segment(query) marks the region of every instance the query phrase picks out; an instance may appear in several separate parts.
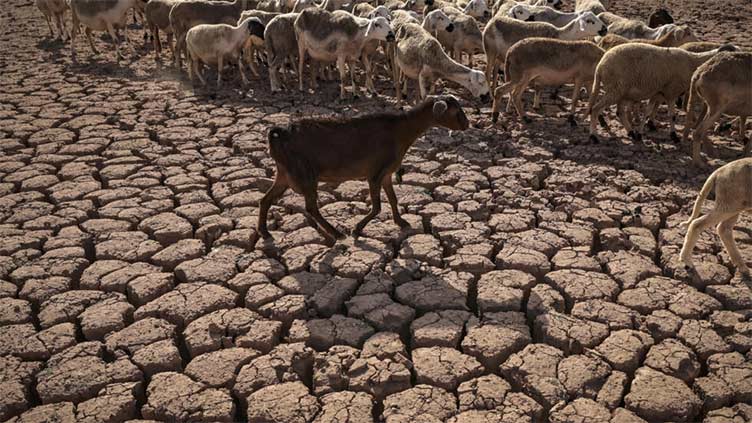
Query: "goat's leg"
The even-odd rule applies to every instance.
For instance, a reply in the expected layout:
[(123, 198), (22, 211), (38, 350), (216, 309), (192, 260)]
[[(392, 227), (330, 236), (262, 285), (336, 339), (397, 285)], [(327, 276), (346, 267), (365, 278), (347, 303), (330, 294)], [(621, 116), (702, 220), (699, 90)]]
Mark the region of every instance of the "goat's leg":
[(332, 226), (320, 213), (317, 202), (316, 182), (313, 182), (313, 184), (309, 186), (303, 187), (303, 194), (305, 198), (305, 208), (307, 213), (314, 221), (324, 233), (327, 238), (331, 241), (345, 238), (345, 235)]
[(288, 185), (285, 177), (281, 176), (278, 168), (276, 177), (273, 184), (260, 201), (258, 214), (257, 233), (265, 239), (272, 238), (267, 228), (267, 220), (268, 212), (272, 204), (281, 197), (288, 188)]
[(369, 180), (369, 189), (371, 198), (372, 206), (370, 211), (362, 220), (358, 222), (352, 233), (353, 237), (358, 237), (366, 225), (381, 212), (381, 199), (380, 197), (381, 179)]
[(694, 220), (689, 225), (679, 257), (682, 262), (688, 267), (693, 267), (692, 252), (698, 239), (703, 231), (729, 218), (730, 214), (719, 213), (715, 211), (702, 216)]
[(382, 186), (387, 196), (392, 212), (394, 222), (402, 228), (406, 228), (411, 225), (404, 219), (401, 216), (397, 199), (393, 186), (392, 175), (388, 174), (383, 178), (382, 182)]
[(747, 275), (751, 272), (747, 266), (739, 250), (735, 240), (733, 237), (733, 228), (737, 221), (739, 215), (738, 213), (721, 222), (717, 227), (717, 232), (732, 262), (741, 273)]

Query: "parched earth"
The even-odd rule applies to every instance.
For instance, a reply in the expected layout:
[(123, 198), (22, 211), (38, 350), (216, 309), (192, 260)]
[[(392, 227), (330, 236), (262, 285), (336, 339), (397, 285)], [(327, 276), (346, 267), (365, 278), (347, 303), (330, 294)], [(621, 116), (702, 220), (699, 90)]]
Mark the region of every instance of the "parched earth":
[[(134, 26), (130, 31), (137, 51), (117, 66), (106, 37), (95, 40), (106, 54), (92, 59), (84, 39), (79, 39), (79, 64), (71, 63), (68, 46), (48, 39), (46, 25), (30, 0), (9, 0), (3, 5), (0, 48), (0, 417), (11, 422), (224, 421), (273, 422), (581, 422), (698, 421), (732, 423), (752, 421), (752, 289), (733, 270), (717, 236), (705, 232), (696, 250), (697, 271), (689, 273), (675, 262), (685, 232), (679, 228), (710, 169), (692, 168), (684, 147), (669, 142), (664, 125), (635, 145), (616, 124), (599, 145), (586, 145), (585, 127), (569, 128), (565, 99), (545, 100), (543, 114), (526, 127), (508, 116), (492, 128), (489, 109), (464, 99), (474, 128), (460, 133), (433, 129), (406, 155), (403, 182), (395, 188), (411, 228), (400, 231), (386, 211), (367, 227), (363, 237), (328, 247), (301, 213), (302, 198), (289, 192), (272, 210), (270, 224), (275, 240), (250, 245), (259, 200), (273, 179), (273, 164), (264, 145), (266, 128), (301, 115), (371, 111), (394, 107), (390, 96), (338, 103), (335, 82), (316, 95), (269, 94), (267, 80), (254, 81), (250, 89), (195, 90), (173, 68), (156, 66)], [(751, 47), (752, 7), (747, 1), (667, 1), (679, 20), (690, 23), (701, 38)], [(346, 232), (368, 209), (366, 184), (352, 182), (320, 189), (321, 213)], [(738, 157), (742, 149), (729, 131), (712, 135), (711, 168)], [(742, 216), (734, 233), (747, 260), (752, 259), (752, 216)], [(615, 2), (617, 13), (645, 17), (655, 1)]]

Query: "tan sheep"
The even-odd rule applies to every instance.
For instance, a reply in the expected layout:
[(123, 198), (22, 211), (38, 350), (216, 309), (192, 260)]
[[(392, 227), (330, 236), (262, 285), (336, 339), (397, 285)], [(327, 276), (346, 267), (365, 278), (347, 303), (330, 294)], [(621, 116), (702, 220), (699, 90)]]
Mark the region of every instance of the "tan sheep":
[(159, 60), (161, 52), (162, 46), (159, 36), (160, 31), (164, 32), (167, 36), (168, 47), (173, 55), (174, 60), (173, 33), (172, 27), (170, 24), (169, 17), (170, 11), (174, 5), (183, 0), (150, 0), (145, 7), (145, 18), (148, 26), (153, 38), (153, 45), (155, 53), (155, 59)]
[(497, 81), (496, 77), (500, 64), (506, 56), (507, 50), (518, 41), (528, 38), (539, 37), (567, 40), (587, 39), (596, 35), (605, 35), (607, 31), (606, 25), (592, 13), (585, 12), (564, 27), (559, 28), (547, 23), (531, 22), (523, 22), (509, 17), (495, 16), (487, 25), (483, 32), (483, 38), (484, 50), (487, 57), (486, 78), (492, 86), (492, 90), (495, 90)]
[(280, 79), (281, 71), (287, 60), (297, 75), (297, 58), (298, 50), (297, 41), (294, 28), (294, 23), (300, 13), (285, 13), (277, 16), (271, 20), (265, 29), (264, 36), (264, 42), (268, 61), (270, 85), (272, 91), (278, 91), (282, 89), (282, 85)]
[[(574, 87), (571, 108), (570, 122), (574, 124), (574, 115), (580, 90), (583, 86), (587, 87), (593, 79), (596, 68), (605, 51), (590, 41), (567, 41), (543, 38), (530, 38), (517, 43), (508, 51), (505, 66), (505, 76), (507, 82), (497, 89), (495, 93), (492, 115), (492, 120), (496, 122), (502, 95), (512, 92), (511, 99), (520, 118), (524, 121), (528, 120), (522, 104), (522, 95), (528, 85), (533, 82), (537, 88), (545, 86), (552, 86), (556, 87), (569, 83), (574, 83)], [(538, 89), (535, 96), (539, 95)]]
[[(690, 130), (694, 128), (692, 144), (692, 157), (694, 162), (699, 164), (701, 145), (705, 138), (707, 130), (724, 114), (735, 116), (739, 116), (739, 141), (744, 142), (746, 118), (752, 114), (752, 53), (744, 52), (728, 52), (719, 54), (698, 67), (692, 76), (687, 107), (687, 116), (683, 138), (686, 142)], [(702, 117), (698, 124), (693, 121), (694, 117), (693, 110), (695, 103), (704, 104)], [(752, 142), (746, 142), (745, 155), (749, 154), (752, 146)]]
[(50, 38), (55, 36), (52, 25), (53, 21), (58, 28), (58, 34), (57, 38), (64, 41), (69, 35), (65, 26), (64, 16), (66, 11), (69, 10), (68, 3), (64, 0), (36, 0), (36, 6), (43, 14), (47, 23), (50, 33)]
[(697, 41), (696, 37), (688, 26), (684, 25), (668, 24), (660, 26), (656, 28), (652, 28), (640, 21), (627, 19), (623, 19), (608, 25), (608, 30), (609, 34), (616, 34), (628, 39), (646, 39), (657, 40), (669, 32), (680, 29), (679, 35), (687, 42)]
[[(640, 43), (628, 43), (614, 48), (606, 52), (597, 66), (589, 103), (590, 113), (590, 137), (593, 142), (599, 142), (596, 133), (596, 117), (607, 107), (614, 104), (623, 105), (661, 97), (667, 101), (672, 137), (676, 139), (674, 116), (675, 114), (674, 102), (680, 95), (688, 90), (692, 75), (697, 68), (720, 51), (736, 50), (733, 46), (724, 46), (717, 50), (704, 53), (692, 53), (679, 48), (666, 48)], [(631, 137), (641, 139), (640, 133), (633, 130), (626, 107), (620, 107), (619, 119)], [(599, 97), (601, 85), (605, 94)]]
[[(598, 41), (598, 45), (605, 50), (609, 50), (616, 46), (632, 42), (639, 43), (649, 44), (661, 47), (679, 47), (685, 44), (696, 41), (696, 38), (688, 28), (684, 26), (679, 26), (669, 31), (657, 39), (629, 39), (617, 34), (610, 33), (603, 37)], [(717, 44), (714, 48), (720, 47)]]
[[(750, 271), (743, 258), (733, 237), (733, 228), (742, 212), (752, 209), (752, 158), (743, 158), (725, 165), (713, 172), (703, 186), (696, 200), (690, 219), (682, 223), (681, 227), (688, 227), (679, 259), (689, 268), (693, 268), (692, 252), (699, 237), (703, 231), (717, 224), (717, 232), (732, 262), (741, 274), (749, 276)], [(709, 193), (715, 189), (715, 203), (713, 211), (700, 217), (702, 206)]]
[(609, 1), (605, 0), (575, 0), (575, 12), (582, 12), (589, 11), (597, 15), (601, 13), (606, 12), (609, 6)]
[(478, 26), (478, 22), (473, 17), (462, 14), (452, 18), (453, 31), (439, 31), (435, 34), (437, 38), (447, 52), (458, 62), (462, 62), (462, 53), (468, 54), (468, 66), (472, 67), (472, 58), (474, 54), (483, 52), (482, 34)]

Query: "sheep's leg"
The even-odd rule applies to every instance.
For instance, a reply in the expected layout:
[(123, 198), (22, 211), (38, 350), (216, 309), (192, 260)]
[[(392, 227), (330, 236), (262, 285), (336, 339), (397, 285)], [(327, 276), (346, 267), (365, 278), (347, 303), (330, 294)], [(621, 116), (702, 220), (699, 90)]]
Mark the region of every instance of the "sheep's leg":
[(58, 30), (58, 38), (64, 41), (65, 39), (64, 28), (61, 14), (54, 14), (52, 18)]
[(349, 70), (351, 86), (352, 90), (352, 95), (353, 97), (357, 97), (358, 93), (358, 88), (355, 79), (355, 65), (354, 61), (347, 61), (347, 66)]
[(618, 119), (624, 128), (627, 132), (629, 136), (635, 140), (639, 140), (641, 137), (638, 133), (633, 130), (628, 108), (622, 107), (617, 116)]
[(150, 30), (153, 36), (152, 43), (152, 45), (154, 49), (155, 55), (155, 59), (158, 61), (161, 53), (161, 45), (159, 37), (158, 28), (156, 25), (151, 25)]
[(723, 112), (723, 109), (713, 110), (712, 107), (709, 107), (705, 117), (697, 126), (694, 130), (692, 144), (692, 158), (694, 163), (698, 165), (701, 164), (701, 158), (700, 153), (702, 144), (705, 138), (707, 132), (713, 124), (715, 122), (720, 118)]
[[(246, 86), (249, 82), (247, 77), (246, 76), (244, 68), (245, 67), (243, 63), (242, 57), (237, 57), (236, 59), (238, 64), (238, 68), (241, 75), (242, 84)], [(259, 76), (258, 74), (255, 76)]]
[(687, 267), (693, 267), (692, 252), (696, 243), (703, 231), (729, 218), (731, 215), (727, 213), (726, 214), (713, 211), (694, 220), (689, 225), (680, 254), (680, 259)]
[(50, 38), (54, 38), (55, 34), (54, 33), (52, 23), (51, 21), (51, 17), (45, 14), (44, 13), (44, 17), (46, 22), (47, 23), (50, 35)]
[(736, 242), (733, 236), (733, 228), (737, 221), (739, 215), (738, 213), (721, 222), (717, 227), (717, 232), (732, 262), (742, 274), (748, 275), (750, 271), (745, 262), (739, 250)]
[[(340, 99), (346, 99), (345, 79), (347, 75), (347, 71), (345, 67), (346, 62), (344, 57), (338, 57), (336, 64), (338, 71), (340, 79)], [(352, 94), (355, 95), (355, 93)]]
[(285, 177), (282, 177), (278, 168), (276, 177), (273, 184), (260, 201), (258, 214), (257, 233), (261, 235), (264, 239), (268, 239), (272, 237), (267, 228), (267, 220), (268, 212), (272, 204), (280, 198), (288, 188), (289, 186)]
[(534, 88), (534, 100), (533, 109), (539, 110), (540, 106), (540, 101), (542, 88)]
[(590, 131), (591, 141), (596, 141), (597, 133), (596, 124), (599, 116), (605, 108), (617, 102), (613, 97), (607, 94), (598, 100), (596, 98), (597, 94), (595, 89), (591, 92), (590, 109)]
[(105, 25), (107, 26), (107, 30), (111, 37), (116, 50), (116, 57), (118, 61), (123, 58), (119, 48), (119, 40), (112, 24), (108, 23)]
[(396, 224), (402, 228), (406, 228), (410, 226), (410, 225), (406, 220), (402, 218), (400, 213), (397, 198), (393, 186), (392, 177), (391, 173), (383, 178), (382, 182), (382, 186), (387, 196), (392, 211), (393, 219)]
[(176, 40), (173, 55), (175, 65), (179, 70), (182, 66), (181, 59), (182, 51), (185, 47), (185, 34), (179, 35), (176, 34)]
[(278, 68), (280, 60), (279, 58), (280, 56), (269, 55), (268, 59), (269, 61), (269, 74), (270, 88), (272, 92), (276, 91), (279, 85), (278, 78)]
[(76, 56), (75, 39), (80, 29), (79, 26), (79, 22), (76, 14), (72, 12), (72, 23), (70, 36), (71, 54), (73, 61), (76, 61)]
[(193, 66), (196, 74), (200, 80), (203, 86), (204, 86), (208, 85), (204, 77), (201, 72), (201, 67), (199, 62), (200, 62), (198, 58), (190, 58), (189, 56), (187, 64), (189, 66)]
[(358, 237), (366, 225), (375, 217), (380, 213), (381, 209), (380, 188), (381, 188), (379, 179), (369, 180), (369, 188), (372, 206), (370, 211), (356, 226), (352, 233), (353, 237)]
[[(303, 72), (304, 72), (305, 58), (306, 51), (304, 43), (299, 43), (298, 69), (299, 87), (299, 91), (304, 91)], [(311, 73), (314, 74), (313, 69), (313, 60), (312, 65)], [(315, 76), (312, 77), (315, 79)], [(313, 86), (313, 80), (312, 83)]]
[(425, 99), (427, 97), (428, 91), (427, 85), (429, 77), (422, 71), (419, 74), (418, 83), (419, 81), (420, 97), (421, 99)]
[(372, 63), (369, 56), (366, 54), (362, 54), (362, 60), (364, 65), (365, 71), (365, 83), (367, 90), (371, 93), (375, 95), (376, 93), (375, 87), (373, 81), (373, 72)]
[(260, 77), (260, 74), (258, 68), (256, 64), (255, 55), (255, 48), (251, 45), (246, 51), (247, 57), (247, 61), (251, 70), (251, 71), (256, 78)]
[(217, 88), (219, 89), (221, 86), (221, 77), (223, 66), (223, 55), (219, 55), (218, 59), (217, 60)]
[(737, 136), (740, 143), (744, 144), (745, 140), (746, 122), (746, 116), (739, 116), (738, 119), (739, 121), (738, 134)]
[(676, 113), (675, 105), (669, 101), (667, 104), (668, 115), (670, 123), (670, 129), (669, 136), (672, 141), (676, 143), (680, 141), (675, 129)]
[(399, 67), (395, 62), (392, 69), (396, 100), (399, 105), (402, 101), (402, 84), (400, 76), (401, 73)]
[(498, 69), (498, 65), (496, 62), (496, 56), (495, 52), (487, 52), (487, 62), (485, 74), (487, 81), (491, 86), (491, 92), (495, 92), (496, 88), (497, 73)]

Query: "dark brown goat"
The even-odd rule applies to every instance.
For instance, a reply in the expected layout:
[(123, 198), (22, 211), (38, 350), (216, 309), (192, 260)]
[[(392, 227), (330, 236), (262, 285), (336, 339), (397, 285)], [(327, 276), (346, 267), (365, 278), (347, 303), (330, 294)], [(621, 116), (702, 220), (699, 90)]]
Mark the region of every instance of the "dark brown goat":
[(405, 112), (378, 113), (343, 119), (307, 119), (296, 122), (287, 127), (274, 127), (269, 131), (268, 138), (270, 154), (276, 164), (276, 176), (272, 186), (260, 201), (257, 230), (258, 234), (267, 239), (271, 237), (267, 227), (267, 215), (270, 207), (289, 187), (304, 196), (306, 212), (331, 244), (345, 236), (323, 218), (319, 211), (317, 201), (318, 182), (330, 182), (339, 183), (350, 180), (366, 180), (369, 185), (372, 209), (356, 226), (352, 234), (358, 236), (367, 223), (381, 212), (380, 189), (384, 189), (390, 204), (394, 221), (401, 227), (410, 226), (400, 215), (396, 196), (392, 183), (392, 174), (399, 168), (405, 154), (418, 137), (431, 127), (440, 126), (455, 130), (466, 130), (469, 122), (457, 99), (451, 96), (428, 97), (424, 102)]

